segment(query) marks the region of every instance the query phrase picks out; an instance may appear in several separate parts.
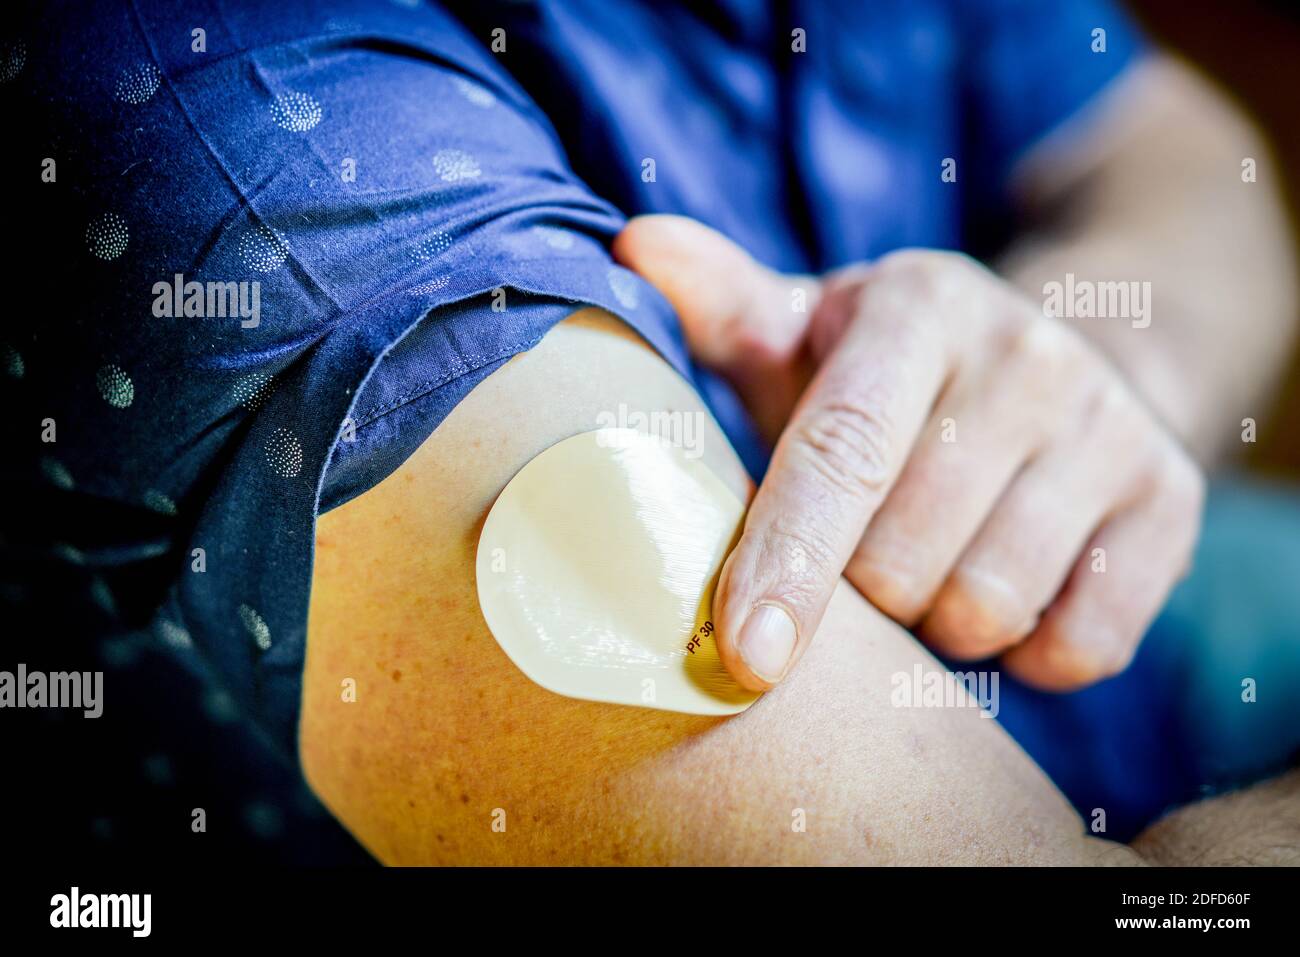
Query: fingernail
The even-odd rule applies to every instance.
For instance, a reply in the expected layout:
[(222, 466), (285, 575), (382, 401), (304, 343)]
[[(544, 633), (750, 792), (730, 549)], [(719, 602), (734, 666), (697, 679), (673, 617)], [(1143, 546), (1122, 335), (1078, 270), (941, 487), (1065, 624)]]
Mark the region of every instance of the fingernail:
[(774, 683), (781, 679), (796, 645), (796, 629), (794, 623), (787, 613), (778, 606), (767, 604), (760, 604), (753, 609), (741, 630), (738, 644), (740, 655), (749, 669), (762, 680)]

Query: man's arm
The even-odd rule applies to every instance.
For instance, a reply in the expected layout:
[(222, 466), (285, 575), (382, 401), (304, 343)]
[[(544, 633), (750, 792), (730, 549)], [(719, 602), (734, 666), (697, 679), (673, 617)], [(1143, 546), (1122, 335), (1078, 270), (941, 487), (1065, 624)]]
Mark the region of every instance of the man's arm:
[(1179, 809), (1147, 829), (1135, 841), (1133, 846), (1151, 862), (1160, 865), (1232, 866), (1245, 865), (1300, 866), (1300, 771), (1293, 771), (1248, 789)]
[[(319, 519), (301, 731), (301, 752), (308, 780), (332, 811), (383, 861), (391, 863), (1087, 863), (1137, 860), (1126, 848), (1091, 839), (1061, 795), (997, 724), (973, 708), (896, 708), (890, 704), (892, 674), (941, 668), (913, 639), (841, 583), (810, 650), (792, 675), (741, 715), (723, 720), (558, 697), (531, 682), (508, 659), (486, 629), (477, 605), (473, 560), (481, 523), (500, 489), (527, 461), (562, 438), (595, 428), (598, 414), (622, 403), (646, 410), (702, 410), (695, 392), (616, 319), (590, 310), (576, 315), (476, 388), (402, 467), (377, 487)], [(743, 498), (749, 494), (749, 480), (712, 419), (702, 444), (705, 462)], [(342, 681), (356, 680), (356, 702), (342, 701)]]
[(1035, 223), (1004, 256), (998, 270), (1041, 302), (1044, 285), (1074, 275), (1076, 282), (1150, 282), (1149, 317), (1083, 318), (1069, 321), (1100, 346), (1203, 462), (1223, 453), (1246, 417), (1261, 418), (1268, 393), (1289, 354), (1296, 324), (1297, 280), (1293, 246), (1271, 152), (1259, 133), (1231, 103), (1191, 70), (1167, 57), (1154, 57), (1134, 68), (1086, 115), (1028, 154), (1017, 173), (1018, 194)]

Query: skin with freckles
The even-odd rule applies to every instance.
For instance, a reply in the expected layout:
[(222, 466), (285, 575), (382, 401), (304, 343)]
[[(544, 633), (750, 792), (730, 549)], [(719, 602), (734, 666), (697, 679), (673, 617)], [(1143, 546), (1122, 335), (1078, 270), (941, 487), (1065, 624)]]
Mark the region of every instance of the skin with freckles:
[[(844, 584), (833, 595), (815, 646), (789, 680), (734, 718), (703, 717), (564, 698), (535, 685), (512, 664), (487, 630), (477, 606), (473, 568), (479, 529), (497, 493), (524, 463), (562, 438), (590, 430), (601, 410), (626, 402), (638, 408), (693, 411), (703, 408), (693, 390), (615, 319), (591, 312), (573, 317), (477, 387), (398, 471), (372, 490), (319, 518), (300, 742), (307, 779), (334, 814), (387, 863), (1078, 863), (1135, 861), (1130, 850), (1095, 840), (1049, 781), (997, 725), (974, 708), (895, 708), (890, 701), (892, 674), (939, 667), (914, 640)], [(743, 499), (751, 491), (744, 471), (715, 425), (702, 438), (703, 461)], [(342, 701), (341, 681), (356, 679), (356, 702)]]

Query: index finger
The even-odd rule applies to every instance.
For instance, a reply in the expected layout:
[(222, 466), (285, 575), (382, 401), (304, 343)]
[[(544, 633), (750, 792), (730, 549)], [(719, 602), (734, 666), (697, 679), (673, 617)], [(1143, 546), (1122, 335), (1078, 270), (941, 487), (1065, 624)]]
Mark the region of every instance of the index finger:
[(842, 335), (813, 380), (777, 444), (768, 471), (752, 502), (741, 538), (723, 568), (715, 608), (720, 655), (732, 675), (745, 687), (763, 691), (781, 679), (802, 653), (820, 621), (834, 589), (866, 527), (894, 483), (948, 373), (950, 349), (934, 322), (926, 322), (889, 300), (859, 302), (853, 288), (829, 291), (822, 308), (853, 310)]

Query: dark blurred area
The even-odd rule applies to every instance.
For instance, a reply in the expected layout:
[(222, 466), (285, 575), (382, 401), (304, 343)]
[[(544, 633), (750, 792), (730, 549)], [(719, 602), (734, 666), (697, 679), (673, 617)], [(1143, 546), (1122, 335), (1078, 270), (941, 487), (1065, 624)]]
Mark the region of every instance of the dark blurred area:
[[(313, 798), (295, 770), (283, 763), (237, 712), (229, 698), (200, 675), (183, 669), (171, 652), (184, 635), (121, 629), (116, 603), (131, 592), (130, 582), (106, 581), (87, 566), (72, 580), (40, 568), (22, 567), (0, 549), (0, 584), (5, 612), (5, 670), (22, 661), (32, 670), (103, 670), (109, 687), (103, 717), (86, 721), (78, 710), (11, 710), (2, 715), (7, 778), (2, 792), (5, 845), (12, 859), (72, 865), (151, 866), (173, 862), (183, 867), (281, 865), (369, 865), (373, 862)], [(1294, 224), (1300, 215), (1300, 7), (1292, 2), (1253, 0), (1216, 4), (1187, 4), (1179, 0), (1132, 0), (1130, 6), (1153, 37), (1213, 75), (1261, 124), (1277, 149)], [(1260, 441), (1248, 452), (1247, 465), (1262, 472), (1300, 479), (1300, 443), (1294, 440), (1300, 420), (1300, 357), (1295, 356), (1273, 412), (1261, 421)], [(8, 488), (6, 529), (40, 509)], [(205, 831), (194, 830), (195, 809), (203, 809)], [(4, 159), (5, 172), (28, 157)]]

